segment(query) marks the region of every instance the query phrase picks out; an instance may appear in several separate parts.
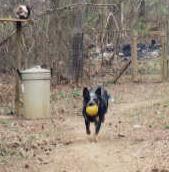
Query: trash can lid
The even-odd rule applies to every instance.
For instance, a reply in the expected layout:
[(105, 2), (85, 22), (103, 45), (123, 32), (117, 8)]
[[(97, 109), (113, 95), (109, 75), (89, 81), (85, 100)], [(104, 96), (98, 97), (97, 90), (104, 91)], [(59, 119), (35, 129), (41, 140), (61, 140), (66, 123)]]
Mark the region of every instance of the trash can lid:
[(40, 66), (35, 66), (35, 67), (21, 71), (22, 80), (50, 80), (51, 78), (51, 71), (46, 69), (41, 68)]
[(24, 70), (21, 71), (22, 74), (29, 73), (50, 73), (50, 70), (42, 68), (40, 67), (42, 66), (37, 65), (39, 66), (35, 66), (32, 68)]

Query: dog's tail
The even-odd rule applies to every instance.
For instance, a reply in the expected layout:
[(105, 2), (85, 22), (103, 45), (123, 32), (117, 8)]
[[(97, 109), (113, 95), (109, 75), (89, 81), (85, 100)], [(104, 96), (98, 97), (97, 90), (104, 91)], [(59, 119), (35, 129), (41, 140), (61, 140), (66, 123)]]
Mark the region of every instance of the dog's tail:
[(114, 98), (109, 94), (107, 96), (108, 101), (113, 102), (114, 102)]
[(112, 98), (110, 94), (107, 95), (108, 100), (110, 100)]
[(104, 92), (105, 98), (108, 104), (109, 101), (114, 102), (114, 100), (112, 96), (106, 91), (108, 90), (104, 90)]

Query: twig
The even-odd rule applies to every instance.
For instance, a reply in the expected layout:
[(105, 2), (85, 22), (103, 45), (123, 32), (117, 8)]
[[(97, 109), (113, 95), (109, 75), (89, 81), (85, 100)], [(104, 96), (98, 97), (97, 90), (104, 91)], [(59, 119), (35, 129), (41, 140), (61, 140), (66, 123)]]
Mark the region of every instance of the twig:
[(0, 47), (8, 41), (12, 36), (16, 34), (16, 30), (15, 30), (10, 34), (12, 35), (10, 35), (5, 39), (1, 42), (0, 43)]
[(0, 18), (0, 22), (32, 22), (34, 20), (28, 19), (23, 19), (9, 18)]
[(131, 59), (129, 62), (128, 61), (126, 65), (122, 67), (122, 69), (119, 74), (120, 75), (117, 75), (113, 82), (114, 83), (116, 83), (120, 78), (126, 70), (127, 70), (131, 63)]

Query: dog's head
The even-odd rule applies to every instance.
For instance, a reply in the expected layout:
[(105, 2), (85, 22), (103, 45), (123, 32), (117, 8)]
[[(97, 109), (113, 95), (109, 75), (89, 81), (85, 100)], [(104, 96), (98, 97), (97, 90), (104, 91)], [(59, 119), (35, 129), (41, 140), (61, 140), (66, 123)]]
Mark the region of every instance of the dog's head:
[(89, 90), (86, 86), (83, 90), (83, 96), (84, 102), (86, 106), (91, 106), (95, 105), (99, 106), (100, 99), (101, 95), (101, 87), (99, 87), (95, 90), (96, 89), (91, 89)]

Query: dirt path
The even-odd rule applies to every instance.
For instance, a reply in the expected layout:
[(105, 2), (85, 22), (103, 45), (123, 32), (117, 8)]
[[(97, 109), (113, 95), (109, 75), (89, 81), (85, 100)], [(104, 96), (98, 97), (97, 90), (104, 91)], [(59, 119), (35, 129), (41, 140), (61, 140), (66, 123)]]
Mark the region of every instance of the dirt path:
[[(98, 171), (96, 172), (111, 171), (121, 172), (124, 171), (131, 171), (131, 168), (134, 157), (134, 153), (133, 151), (133, 156), (131, 151), (129, 152), (128, 148), (129, 144), (127, 140), (123, 140), (113, 136), (113, 132), (112, 134), (110, 130), (107, 134), (107, 131), (103, 130), (102, 133), (99, 138), (97, 143), (93, 142), (92, 140), (92, 136), (89, 137), (85, 136), (84, 131), (80, 131), (80, 129), (78, 129), (79, 134), (77, 133), (74, 131), (76, 136), (72, 137), (70, 142), (67, 146), (61, 147), (57, 149), (53, 153), (50, 158), (51, 158), (52, 163), (44, 168), (40, 169), (43, 171), (48, 171), (52, 172), (56, 171), (79, 172), (93, 172)], [(81, 126), (80, 122), (79, 121), (79, 126)]]
[(50, 165), (43, 169), (43, 171), (47, 171), (47, 170), (52, 172), (55, 171), (68, 171), (72, 172), (79, 171), (84, 172), (89, 171), (87, 172), (92, 172), (99, 171), (97, 172), (110, 171), (114, 171), (118, 172), (123, 171), (130, 171), (132, 158), (126, 153), (125, 157), (124, 154), (120, 154), (120, 152), (125, 150), (125, 146), (123, 145), (119, 145), (116, 143), (104, 142), (106, 143), (102, 143), (92, 144), (93, 143), (79, 144), (73, 145), (67, 148), (56, 150), (55, 155), (56, 156), (54, 162)]
[[(42, 121), (44, 122), (28, 123), (22, 124), (22, 121), (18, 123), (23, 127), (18, 129), (18, 132), (24, 128), (27, 133), (35, 132), (35, 137), (38, 131), (40, 137), (30, 144), (34, 145), (30, 150), (32, 159), (21, 161), (17, 160), (15, 165), (11, 163), (11, 167), (7, 164), (4, 172), (11, 172), (15, 171), (22, 172), (169, 172), (169, 132), (168, 128), (169, 122), (169, 105), (168, 101), (169, 97), (169, 87), (168, 83), (158, 84), (143, 85), (145, 84), (136, 85), (127, 84), (108, 88), (109, 90), (115, 98), (115, 102), (110, 104), (109, 112), (106, 116), (105, 122), (101, 129), (97, 143), (93, 142), (93, 136), (86, 136), (83, 116), (76, 115), (72, 112), (68, 115), (66, 110), (61, 110), (62, 114), (56, 118), (54, 122), (56, 127), (51, 126), (51, 122)], [(41, 137), (43, 140), (46, 132), (47, 136), (47, 140), (52, 140), (53, 137), (55, 145), (51, 147), (51, 142), (47, 141), (45, 145), (40, 144), (40, 146), (36, 148), (36, 143)], [(74, 100), (76, 107), (80, 107), (79, 100)], [(46, 154), (45, 150), (51, 148), (50, 152)], [(64, 101), (59, 103), (63, 106)], [(24, 148), (22, 142), (20, 147)], [(11, 132), (8, 126), (8, 133)], [(37, 155), (32, 157), (32, 153)], [(92, 127), (92, 131), (94, 131), (94, 127)], [(5, 129), (3, 133), (7, 133)], [(17, 150), (21, 150), (19, 146)]]
[[(168, 87), (164, 84), (160, 85), (133, 85), (131, 91), (131, 86), (114, 88), (114, 96), (117, 92), (117, 98), (121, 96), (122, 98), (110, 104), (109, 112), (106, 117), (106, 121), (101, 130), (97, 144), (92, 141), (93, 136), (87, 137), (85, 133), (83, 118), (79, 117), (72, 117), (66, 120), (65, 122), (69, 128), (65, 132), (64, 138), (67, 144), (57, 148), (55, 150), (50, 156), (50, 163), (44, 167), (40, 168), (40, 171), (45, 172), (98, 172), (147, 172), (155, 170), (158, 172), (169, 169), (169, 166), (167, 162), (169, 156), (165, 154), (166, 150), (169, 150), (169, 143), (166, 141), (169, 135), (168, 131), (164, 131), (161, 127), (162, 124), (158, 125), (160, 120), (153, 115), (157, 112), (159, 116), (166, 112), (159, 106), (165, 104), (168, 99)], [(169, 121), (166, 117), (165, 120)], [(135, 129), (134, 126), (138, 126)]]
[[(153, 162), (157, 161), (156, 156), (154, 151), (159, 148), (157, 146), (153, 146), (153, 141), (156, 137), (151, 130), (147, 127), (142, 127), (138, 129), (132, 129), (131, 123), (125, 122), (130, 120), (125, 116), (127, 111), (135, 111), (135, 109), (142, 109), (154, 106), (154, 105), (162, 103), (166, 101), (165, 99), (155, 99), (151, 101), (144, 100), (146, 101), (135, 102), (128, 104), (122, 104), (115, 107), (111, 106), (104, 125), (101, 130), (101, 132), (97, 143), (92, 141), (93, 136), (86, 137), (84, 127), (83, 118), (77, 117), (72, 119), (67, 122), (72, 131), (67, 131), (66, 135), (68, 138), (67, 145), (60, 147), (54, 151), (50, 158), (51, 163), (45, 167), (41, 167), (40, 171), (56, 172), (122, 172), (126, 172), (151, 171), (155, 166), (153, 168)], [(119, 124), (118, 123), (121, 118), (124, 122)], [(117, 135), (121, 135), (120, 137)]]

